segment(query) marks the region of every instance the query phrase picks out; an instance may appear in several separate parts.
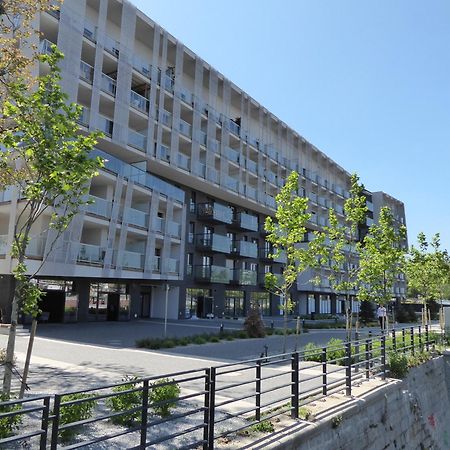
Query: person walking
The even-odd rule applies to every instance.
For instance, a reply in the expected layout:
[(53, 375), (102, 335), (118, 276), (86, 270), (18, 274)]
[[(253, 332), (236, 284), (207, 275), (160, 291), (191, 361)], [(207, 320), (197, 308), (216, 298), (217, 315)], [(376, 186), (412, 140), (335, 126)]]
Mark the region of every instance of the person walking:
[(380, 328), (383, 333), (386, 329), (386, 327), (387, 311), (384, 305), (378, 305), (377, 312), (377, 316), (380, 324)]

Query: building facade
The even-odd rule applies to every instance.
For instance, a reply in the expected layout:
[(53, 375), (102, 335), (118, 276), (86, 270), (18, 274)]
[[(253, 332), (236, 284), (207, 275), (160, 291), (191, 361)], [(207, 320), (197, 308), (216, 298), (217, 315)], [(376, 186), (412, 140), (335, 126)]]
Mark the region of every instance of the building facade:
[[(54, 237), (48, 229), (49, 217), (43, 216), (32, 231), (33, 238), (28, 249), (30, 271), (37, 269), (44, 256), (48, 255), (39, 273), (39, 282), (46, 292), (41, 309), (47, 313), (50, 321), (126, 320), (143, 317), (185, 318), (190, 317), (244, 317), (251, 300), (258, 300), (264, 315), (279, 314), (279, 301), (264, 290), (265, 272), (281, 273), (282, 259), (273, 262), (268, 256), (271, 251), (264, 238), (264, 218), (274, 213), (276, 195), (289, 173), (295, 169), (300, 175), (299, 194), (309, 198), (312, 216), (309, 225), (311, 232), (327, 224), (328, 208), (333, 207), (341, 219), (351, 177), (345, 170), (195, 54), (126, 0), (65, 0), (60, 11), (42, 13), (39, 19), (41, 52), (50, 52), (55, 43), (66, 56), (61, 64), (63, 90), (84, 109), (79, 121), (81, 133), (98, 129), (105, 133), (94, 152), (106, 160), (105, 166), (91, 184), (90, 193), (93, 203), (82, 211), (49, 253)], [(11, 262), (12, 225), (22, 202), (17, 191), (10, 189), (0, 193), (0, 285), (4, 292), (11, 292)], [(338, 313), (342, 310), (340, 298), (332, 293), (324, 273), (321, 286), (299, 281), (293, 299), (297, 301), (296, 313)], [(403, 205), (391, 197), (367, 192), (368, 224), (377, 217), (377, 210), (388, 200)], [(6, 294), (0, 302), (4, 320), (9, 317), (10, 298)], [(396, 212), (404, 222), (404, 207)], [(42, 74), (47, 68), (42, 64), (38, 69)]]

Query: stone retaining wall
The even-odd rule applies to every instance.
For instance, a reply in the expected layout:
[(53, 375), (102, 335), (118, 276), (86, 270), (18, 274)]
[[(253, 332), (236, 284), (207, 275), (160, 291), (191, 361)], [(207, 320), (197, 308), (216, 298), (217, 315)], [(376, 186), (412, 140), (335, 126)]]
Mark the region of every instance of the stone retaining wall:
[(388, 449), (423, 450), (428, 449), (438, 450), (450, 449), (450, 352), (448, 354), (434, 359), (419, 367), (411, 369), (406, 380), (391, 383), (350, 402), (342, 409), (302, 429), (275, 441), (264, 447), (280, 450), (369, 450)]

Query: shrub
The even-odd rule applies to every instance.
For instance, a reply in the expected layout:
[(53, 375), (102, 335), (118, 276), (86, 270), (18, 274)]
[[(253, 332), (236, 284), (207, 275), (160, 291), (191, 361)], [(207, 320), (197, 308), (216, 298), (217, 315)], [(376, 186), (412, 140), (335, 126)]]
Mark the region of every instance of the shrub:
[(327, 361), (336, 361), (336, 364), (344, 364), (345, 362), (343, 358), (345, 357), (345, 349), (343, 341), (341, 339), (331, 338), (327, 344)]
[[(78, 393), (74, 394), (69, 394), (61, 397), (61, 403), (85, 399), (85, 401), (78, 403), (67, 405), (61, 404), (59, 418), (60, 416), (59, 424), (60, 426), (88, 419), (93, 416), (93, 410), (97, 404), (96, 400), (91, 398), (89, 394)], [(68, 429), (62, 430), (58, 433), (63, 441), (67, 441), (77, 434), (76, 426)]]
[(308, 361), (315, 361), (320, 362), (321, 360), (321, 350), (315, 343), (311, 342), (308, 342), (304, 348), (304, 359)]
[(363, 323), (367, 323), (375, 320), (374, 308), (372, 303), (368, 301), (362, 301), (361, 304), (360, 309), (360, 313), (359, 313), (361, 320)]
[(252, 302), (247, 316), (244, 323), (244, 328), (246, 332), (250, 338), (259, 338), (264, 337), (266, 333), (263, 321), (261, 317), (260, 307), (256, 302)]
[(163, 378), (152, 384), (149, 396), (150, 402), (153, 409), (156, 414), (162, 417), (166, 417), (170, 416), (171, 409), (173, 409), (176, 405), (176, 401), (179, 397), (180, 391), (180, 387), (174, 380), (170, 380), (167, 378)]
[[(16, 415), (14, 416), (0, 418), (0, 439), (6, 438), (12, 434), (14, 430), (18, 428), (22, 421), (22, 415)], [(21, 409), (21, 405), (14, 405), (4, 406), (0, 405), (0, 413), (6, 413), (16, 411)], [(7, 402), (11, 398), (6, 394), (0, 393), (0, 402)]]
[(393, 378), (398, 378), (400, 379), (405, 377), (408, 372), (408, 361), (407, 357), (403, 354), (394, 352), (390, 352), (388, 356), (390, 375)]
[[(132, 377), (126, 376), (122, 381), (131, 381), (129, 383), (117, 386), (111, 390), (118, 395), (108, 398), (107, 405), (116, 413), (133, 409), (139, 407), (142, 403), (142, 392), (140, 391), (121, 393), (136, 388), (136, 383), (131, 382), (137, 379), (136, 377)], [(126, 426), (131, 426), (136, 422), (140, 420), (141, 414), (140, 410), (128, 414), (112, 417), (111, 420), (114, 424)]]
[(312, 418), (312, 414), (311, 410), (303, 406), (304, 407), (300, 407), (298, 412), (299, 418), (304, 420), (308, 420)]
[(197, 345), (206, 344), (208, 342), (206, 338), (204, 336), (200, 335), (196, 336), (195, 336), (192, 341), (195, 344), (199, 344)]
[(264, 420), (251, 426), (251, 430), (255, 432), (270, 433), (274, 432), (274, 427), (273, 423), (269, 420)]

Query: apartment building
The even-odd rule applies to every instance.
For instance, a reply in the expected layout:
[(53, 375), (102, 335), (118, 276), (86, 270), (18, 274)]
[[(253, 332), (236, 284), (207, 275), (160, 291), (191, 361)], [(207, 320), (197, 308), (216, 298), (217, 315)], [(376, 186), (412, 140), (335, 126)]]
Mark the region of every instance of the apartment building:
[[(309, 198), (312, 216), (309, 224), (310, 232), (326, 224), (330, 206), (342, 218), (345, 199), (349, 196), (349, 173), (163, 29), (126, 0), (65, 0), (60, 10), (41, 14), (39, 24), (42, 35), (40, 46), (42, 52), (51, 52), (51, 44), (56, 44), (66, 56), (62, 63), (62, 87), (71, 100), (81, 104), (80, 133), (100, 129), (105, 135), (94, 152), (107, 161), (99, 176), (92, 180), (90, 194), (94, 203), (86, 207), (57, 242), (39, 272), (39, 282), (46, 292), (41, 308), (51, 321), (126, 320), (142, 317), (239, 317), (245, 315), (251, 300), (258, 300), (264, 315), (279, 314), (279, 300), (263, 290), (265, 272), (281, 273), (283, 258), (275, 262), (268, 257), (271, 251), (264, 238), (264, 218), (274, 213), (275, 196), (292, 169), (300, 173), (299, 194)], [(11, 290), (11, 261), (9, 250), (12, 240), (12, 226), (20, 205), (19, 193), (10, 188), (0, 194), (0, 280), (4, 293)], [(297, 303), (296, 312), (341, 313), (341, 298), (332, 293), (324, 273), (321, 286), (313, 285), (300, 279), (293, 297)], [(55, 238), (48, 229), (49, 217), (43, 217), (35, 227), (28, 251), (30, 271), (37, 270)], [(368, 224), (377, 217), (377, 210), (389, 198), (367, 193)], [(4, 319), (9, 315), (9, 300), (6, 295), (0, 301)], [(404, 210), (397, 210), (404, 222)], [(39, 69), (42, 74), (47, 68), (42, 64)]]

